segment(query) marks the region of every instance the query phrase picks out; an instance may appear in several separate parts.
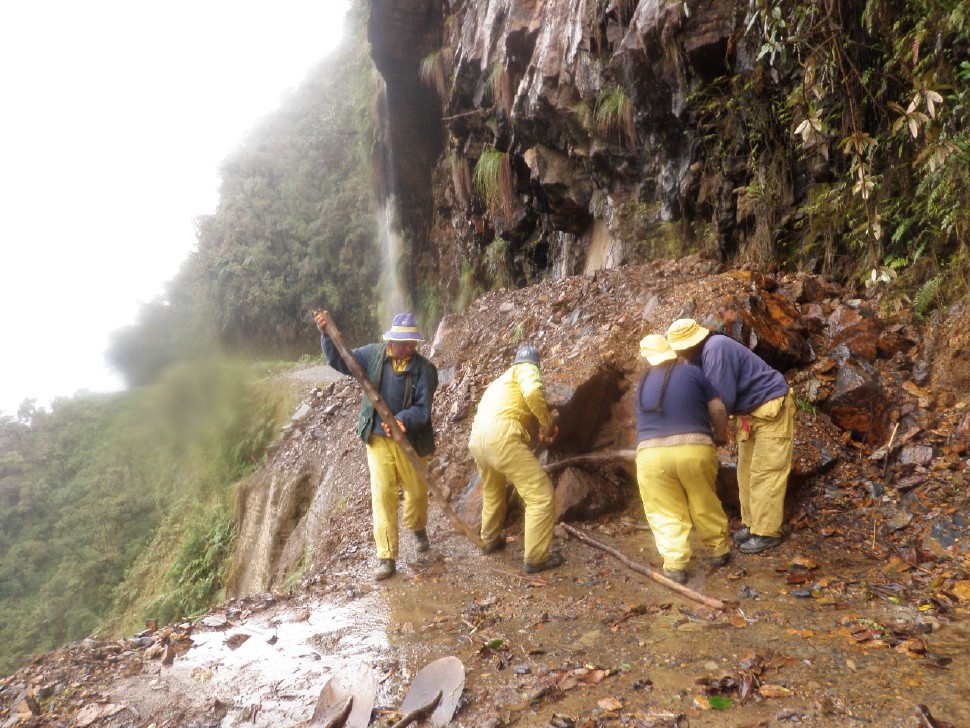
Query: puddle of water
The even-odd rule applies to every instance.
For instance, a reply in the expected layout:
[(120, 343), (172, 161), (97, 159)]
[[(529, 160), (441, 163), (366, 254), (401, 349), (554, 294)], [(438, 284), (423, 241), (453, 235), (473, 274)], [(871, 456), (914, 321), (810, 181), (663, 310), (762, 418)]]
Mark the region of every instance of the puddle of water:
[(373, 666), (383, 659), (389, 647), (386, 631), (386, 614), (379, 594), (373, 593), (342, 605), (324, 603), (270, 610), (250, 616), (244, 624), (223, 630), (196, 628), (192, 635), (193, 647), (168, 667), (152, 667), (158, 676), (147, 682), (143, 677), (127, 681), (118, 690), (127, 703), (140, 706), (139, 713), (153, 713), (159, 704), (177, 705), (180, 710), (190, 714), (211, 711), (217, 700), (230, 707), (220, 725), (289, 726), (304, 721), (311, 716), (321, 690), (332, 674), (355, 661)]

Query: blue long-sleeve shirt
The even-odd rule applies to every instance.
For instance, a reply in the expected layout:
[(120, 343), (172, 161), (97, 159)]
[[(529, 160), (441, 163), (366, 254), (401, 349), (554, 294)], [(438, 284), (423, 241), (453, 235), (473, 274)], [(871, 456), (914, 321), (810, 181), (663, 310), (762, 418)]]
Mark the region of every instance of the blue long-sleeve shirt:
[(729, 415), (748, 414), (766, 401), (788, 394), (789, 386), (783, 375), (741, 344), (729, 336), (713, 334), (705, 340), (701, 354), (701, 365), (704, 373), (716, 389)]

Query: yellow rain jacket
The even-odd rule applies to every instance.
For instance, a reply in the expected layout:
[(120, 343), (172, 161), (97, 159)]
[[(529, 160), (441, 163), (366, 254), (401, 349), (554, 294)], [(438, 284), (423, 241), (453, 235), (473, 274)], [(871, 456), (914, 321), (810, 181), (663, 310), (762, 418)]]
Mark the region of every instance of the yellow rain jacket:
[(485, 428), (497, 419), (512, 420), (522, 425), (527, 432), (533, 416), (541, 427), (547, 427), (551, 416), (545, 399), (543, 384), (538, 366), (530, 363), (521, 363), (513, 366), (492, 382), (486, 390), (479, 405), (472, 427), (472, 431)]
[(506, 514), (506, 481), (510, 481), (517, 490), (525, 505), (524, 561), (529, 564), (542, 564), (548, 559), (553, 527), (554, 490), (551, 481), (530, 449), (530, 427), (536, 420), (543, 429), (549, 427), (550, 417), (538, 366), (530, 363), (521, 363), (513, 366), (491, 383), (484, 393), (473, 422), (468, 448), (477, 465), (483, 488), (481, 538), (487, 546), (500, 538)]

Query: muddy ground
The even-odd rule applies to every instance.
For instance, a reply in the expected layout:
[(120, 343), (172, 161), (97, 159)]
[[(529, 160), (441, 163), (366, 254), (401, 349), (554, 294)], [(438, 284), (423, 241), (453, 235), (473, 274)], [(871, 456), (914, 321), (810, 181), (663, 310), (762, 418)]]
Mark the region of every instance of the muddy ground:
[[(360, 393), (352, 382), (304, 372), (312, 420), (291, 431), (266, 466), (280, 470), (335, 457), (350, 486), (342, 495), (319, 561), (308, 567), (301, 582), (226, 602), (204, 617), (121, 640), (87, 640), (36, 658), (28, 667), (0, 682), (0, 726), (308, 726), (322, 688), (331, 677), (367, 664), (378, 679), (371, 725), (391, 726), (416, 672), (436, 658), (454, 654), (465, 667), (465, 687), (452, 724), (464, 726), (921, 726), (970, 725), (970, 567), (966, 547), (966, 451), (953, 438), (966, 413), (966, 356), (959, 342), (968, 317), (960, 310), (929, 325), (895, 317), (882, 325), (912, 343), (875, 363), (890, 395), (889, 423), (904, 422), (908, 448), (929, 448), (932, 456), (917, 463), (878, 459), (879, 443), (837, 429), (808, 395), (824, 377), (825, 333), (811, 329), (818, 361), (786, 372), (806, 406), (798, 413), (801, 444), (836, 441), (836, 463), (790, 487), (785, 543), (762, 555), (735, 554), (726, 568), (711, 568), (698, 548), (687, 587), (726, 604), (718, 610), (664, 587), (607, 553), (558, 532), (555, 545), (567, 558), (558, 570), (530, 576), (522, 572), (521, 514), (513, 508), (507, 526), (508, 548), (486, 557), (456, 531), (433, 498), (430, 517), (431, 552), (418, 555), (405, 532), (396, 577), (375, 584), (366, 467), (352, 435)], [(452, 330), (432, 349), (443, 375), (435, 410), (441, 437), (430, 471), (455, 506), (474, 470), (464, 449), (474, 402), (523, 337), (541, 343), (549, 392), (568, 389), (592, 376), (586, 362), (607, 363), (620, 380), (590, 443), (573, 436), (572, 453), (630, 447), (628, 391), (637, 374), (635, 341), (676, 317), (716, 310), (718, 299), (749, 290), (747, 280), (725, 277), (696, 261), (559, 281), (524, 291), (490, 293), (464, 316), (447, 318), (441, 328)], [(628, 468), (621, 463), (588, 469), (595, 478), (626, 490), (626, 502), (616, 510), (572, 525), (645, 567), (661, 568)], [(821, 305), (834, 312), (847, 296), (828, 292)], [(910, 379), (930, 363), (933, 378), (917, 386)]]
[[(419, 556), (407, 542), (398, 575), (377, 585), (371, 581), (366, 520), (346, 524), (362, 536), (325, 576), (313, 577), (290, 595), (256, 596), (225, 605), (194, 625), (191, 646), (168, 666), (121, 650), (117, 672), (75, 687), (89, 692), (89, 705), (117, 706), (117, 714), (93, 723), (46, 721), (22, 725), (205, 726), (304, 726), (328, 677), (361, 661), (374, 669), (379, 679), (373, 725), (390, 725), (415, 672), (433, 659), (454, 654), (465, 664), (465, 691), (453, 724), (467, 726), (699, 726), (860, 725), (905, 727), (927, 725), (918, 706), (954, 725), (970, 725), (970, 628), (964, 608), (945, 615), (875, 588), (896, 582), (884, 578), (885, 559), (845, 547), (808, 528), (795, 531), (782, 547), (766, 555), (740, 556), (721, 570), (696, 563), (688, 587), (731, 604), (716, 612), (661, 586), (621, 564), (615, 557), (571, 539), (559, 542), (567, 563), (540, 578), (521, 573), (521, 531), (513, 524), (507, 550), (484, 557), (433, 510), (432, 551)], [(637, 508), (625, 512), (582, 527), (588, 534), (647, 566), (661, 566)], [(76, 646), (77, 661), (90, 661), (98, 646)], [(731, 698), (712, 709), (710, 696)]]

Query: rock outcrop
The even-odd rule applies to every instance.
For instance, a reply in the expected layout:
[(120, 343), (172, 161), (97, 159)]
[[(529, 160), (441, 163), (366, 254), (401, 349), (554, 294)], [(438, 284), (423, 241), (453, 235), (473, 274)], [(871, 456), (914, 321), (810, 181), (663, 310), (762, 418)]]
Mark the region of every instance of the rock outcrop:
[(727, 261), (744, 248), (752, 259), (770, 260), (773, 238), (796, 197), (789, 178), (809, 178), (799, 170), (780, 172), (770, 205), (756, 196), (755, 161), (745, 153), (729, 149), (748, 145), (739, 129), (715, 157), (708, 146), (731, 129), (715, 131), (706, 120), (723, 102), (702, 92), (743, 78), (756, 90), (759, 82), (744, 9), (731, 2), (606, 2), (602, 0), (489, 0), (478, 2), (411, 0), (372, 0), (369, 33), (374, 61), (385, 81), (385, 200), (394, 200), (409, 247), (411, 281), (439, 281), (445, 299), (453, 301), (467, 294), (468, 279), (527, 285), (545, 276), (563, 277), (645, 260), (692, 246)]

